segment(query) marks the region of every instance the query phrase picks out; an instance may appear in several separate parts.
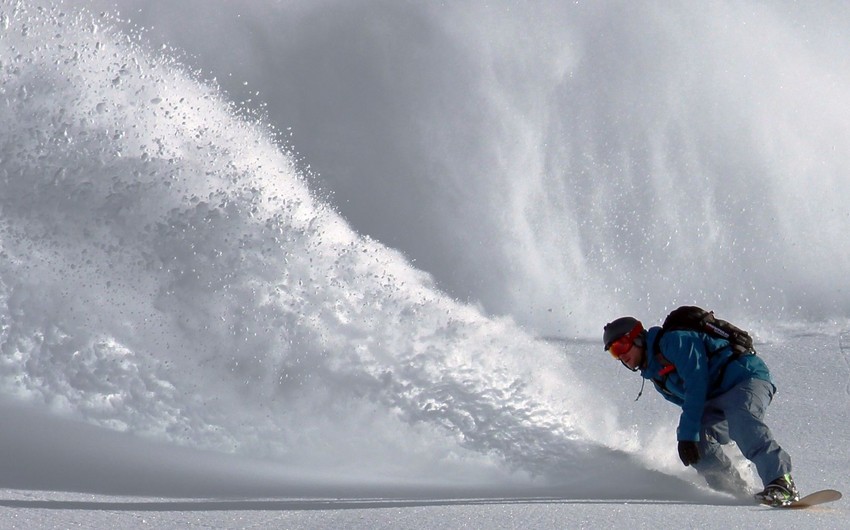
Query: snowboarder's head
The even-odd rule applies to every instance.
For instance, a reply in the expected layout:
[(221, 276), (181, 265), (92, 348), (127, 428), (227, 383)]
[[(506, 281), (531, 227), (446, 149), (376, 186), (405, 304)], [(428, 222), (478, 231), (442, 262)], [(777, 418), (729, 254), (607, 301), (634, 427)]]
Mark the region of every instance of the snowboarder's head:
[(619, 360), (632, 371), (636, 371), (643, 362), (645, 353), (645, 331), (641, 322), (633, 317), (621, 317), (607, 324), (604, 328), (603, 337), (604, 349), (611, 354), (613, 358)]

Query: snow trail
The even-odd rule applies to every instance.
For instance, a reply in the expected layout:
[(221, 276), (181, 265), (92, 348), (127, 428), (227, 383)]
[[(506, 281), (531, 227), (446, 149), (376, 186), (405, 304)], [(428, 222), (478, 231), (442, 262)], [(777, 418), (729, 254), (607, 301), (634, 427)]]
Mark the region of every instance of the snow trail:
[(349, 474), (463, 482), (543, 480), (576, 484), (594, 475), (599, 462), (614, 457), (641, 474), (643, 467), (624, 453), (632, 436), (619, 430), (611, 404), (585, 387), (560, 349), (532, 338), (508, 319), (493, 319), (440, 293), (428, 275), (412, 267), (403, 255), (355, 232), (325, 204), (315, 200), (273, 131), (239, 114), (221, 95), (166, 57), (146, 52), (133, 36), (114, 30), (110, 17), (17, 3), (2, 12), (5, 35), (0, 45), (2, 87), (0, 165), (0, 307), (3, 313), (1, 393), (95, 425), (155, 440)]

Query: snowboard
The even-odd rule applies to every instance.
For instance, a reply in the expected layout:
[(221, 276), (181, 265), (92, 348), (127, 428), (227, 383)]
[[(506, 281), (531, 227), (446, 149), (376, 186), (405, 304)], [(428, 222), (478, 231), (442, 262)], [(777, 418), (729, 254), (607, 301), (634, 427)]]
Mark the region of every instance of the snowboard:
[(790, 504), (785, 506), (781, 506), (775, 507), (781, 509), (803, 509), (826, 503), (835, 501), (840, 499), (842, 495), (838, 490), (826, 489), (809, 494)]

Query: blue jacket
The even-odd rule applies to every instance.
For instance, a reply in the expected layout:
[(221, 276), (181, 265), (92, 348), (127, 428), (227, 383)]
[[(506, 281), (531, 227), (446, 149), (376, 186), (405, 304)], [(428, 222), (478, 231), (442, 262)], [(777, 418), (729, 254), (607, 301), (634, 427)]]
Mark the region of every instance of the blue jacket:
[[(661, 331), (661, 327), (652, 327), (647, 331), (646, 340), (647, 364), (640, 372), (645, 379), (653, 381), (657, 390), (669, 401), (681, 407), (682, 411), (677, 432), (677, 439), (681, 441), (699, 441), (703, 411), (707, 400), (722, 394), (741, 382), (752, 378), (761, 379), (773, 383), (769, 370), (761, 357), (757, 355), (746, 355), (726, 365), (733, 353), (727, 341), (694, 331), (668, 331), (662, 335), (659, 347), (664, 359), (659, 358), (653, 348), (657, 334)], [(676, 368), (665, 377), (659, 372), (669, 363)], [(707, 352), (716, 352), (709, 356)]]

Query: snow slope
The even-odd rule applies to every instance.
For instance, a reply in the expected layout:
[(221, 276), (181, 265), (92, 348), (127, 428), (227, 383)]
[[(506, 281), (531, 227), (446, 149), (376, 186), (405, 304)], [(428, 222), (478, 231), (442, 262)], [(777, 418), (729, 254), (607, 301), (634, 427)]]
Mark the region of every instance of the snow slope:
[[(43, 491), (8, 489), (0, 491), (0, 524), (4, 528), (60, 528), (77, 525), (95, 528), (253, 527), (320, 528), (648, 528), (713, 527), (748, 528), (777, 525), (799, 528), (846, 528), (850, 518), (846, 499), (811, 510), (790, 512), (737, 504), (732, 499), (684, 489), (676, 493), (665, 490), (670, 480), (659, 475), (628, 477), (599, 460), (598, 483), (607, 485), (602, 491), (497, 483), (488, 488), (451, 488), (445, 484), (375, 483), (356, 477), (322, 477), (308, 471), (300, 475), (289, 468), (162, 446), (115, 434), (96, 433), (86, 427), (5, 407), (2, 411), (4, 422), (4, 477), (10, 469), (15, 479), (4, 483), (20, 489), (33, 487)], [(761, 345), (761, 351), (773, 368), (780, 390), (767, 415), (775, 434), (794, 459), (796, 480), (805, 492), (828, 487), (846, 491), (850, 456), (834, 442), (847, 439), (848, 393), (850, 389), (850, 346), (841, 350), (836, 333), (822, 329), (817, 333), (790, 333), (786, 340)], [(592, 370), (592, 379), (606, 382), (623, 409), (625, 425), (652, 434), (645, 442), (667, 473), (697, 483), (697, 477), (674, 462), (674, 410), (652, 392), (633, 402), (638, 386), (635, 376), (613, 363)], [(589, 355), (587, 343), (565, 343), (564, 350), (568, 356)], [(616, 482), (630, 478), (640, 480), (640, 491), (628, 496)], [(32, 461), (41, 461), (38, 479), (25, 473)], [(35, 435), (39, 429), (50, 429), (59, 439)], [(85, 490), (131, 494), (120, 497), (89, 493)]]
[[(810, 104), (789, 115), (773, 112), (804, 87), (828, 97), (845, 83), (829, 32), (789, 57), (787, 63), (767, 62), (739, 97), (770, 88), (788, 63), (806, 69), (813, 81), (767, 92), (765, 107), (742, 115), (747, 133), (712, 120), (713, 108), (738, 111), (740, 102), (712, 83), (738, 78), (633, 71), (619, 59), (626, 49), (637, 66), (683, 42), (674, 28), (694, 28), (728, 46), (743, 35), (721, 29), (739, 12), (733, 4), (719, 4), (695, 21), (683, 6), (630, 13), (660, 32), (657, 42), (615, 11), (545, 4), (515, 19), (508, 4), (445, 8), (379, 2), (221, 5), (186, 26), (198, 4), (151, 3), (125, 20), (72, 6), (4, 1), (0, 6), (0, 377), (2, 527), (129, 526), (496, 526), (651, 526), (675, 508), (674, 525), (706, 518), (750, 526), (767, 517), (811, 527), (847, 526), (843, 502), (812, 515), (767, 513), (705, 490), (671, 451), (676, 413), (652, 395), (633, 403), (638, 381), (602, 354), (595, 334), (604, 322), (623, 311), (660, 319), (667, 304), (703, 302), (755, 331), (781, 388), (770, 414), (777, 436), (795, 460), (800, 488), (843, 487), (849, 458), (832, 441), (847, 439), (848, 360), (839, 337), (849, 328), (850, 300), (843, 288), (849, 247), (835, 243), (848, 231), (846, 147), (789, 134), (815, 118), (838, 138), (847, 126), (840, 112)], [(232, 66), (265, 80), (285, 110), (258, 116), (250, 100), (240, 110), (208, 75), (226, 78)], [(803, 30), (776, 11), (760, 12), (761, 43), (781, 44)], [(527, 50), (506, 37), (522, 33), (529, 23), (540, 33)], [(208, 70), (192, 73), (175, 58), (195, 52)], [(615, 53), (588, 29), (613, 27)], [(674, 199), (648, 212), (632, 203), (651, 203), (661, 190)], [(142, 37), (132, 25), (137, 16), (162, 27)], [(250, 47), (246, 55), (217, 53), (220, 42)], [(179, 35), (188, 40), (179, 50), (154, 46)], [(700, 104), (667, 98), (697, 88)], [(191, 38), (207, 24), (216, 24), (215, 37)], [(741, 52), (731, 64), (750, 65), (755, 58)], [(730, 172), (731, 151), (743, 167)], [(544, 335), (593, 337), (541, 340)], [(566, 23), (536, 25), (555, 16)], [(713, 47), (699, 56), (717, 61)]]

